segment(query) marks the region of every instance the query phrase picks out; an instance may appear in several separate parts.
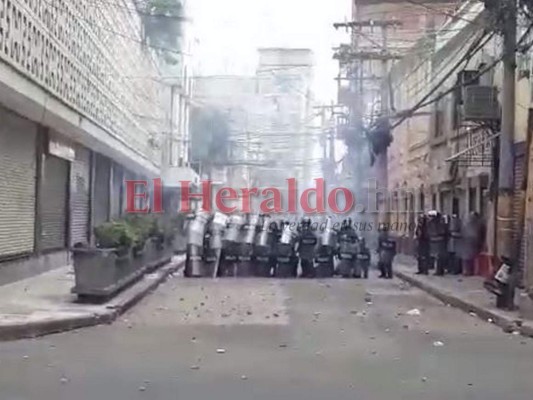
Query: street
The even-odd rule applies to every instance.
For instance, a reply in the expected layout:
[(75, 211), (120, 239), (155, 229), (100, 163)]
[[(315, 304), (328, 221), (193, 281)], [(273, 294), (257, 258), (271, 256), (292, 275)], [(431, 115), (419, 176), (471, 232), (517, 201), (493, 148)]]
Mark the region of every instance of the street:
[(502, 332), (498, 327), (443, 304), (420, 291), (396, 280), (379, 281), (374, 274), (369, 281), (340, 280), (264, 280), (260, 279), (188, 280), (176, 275), (113, 324), (28, 340), (0, 343), (0, 400), (40, 400), (233, 399), (413, 399), (470, 399), (499, 400), (504, 398), (531, 399), (533, 362), (533, 340)]

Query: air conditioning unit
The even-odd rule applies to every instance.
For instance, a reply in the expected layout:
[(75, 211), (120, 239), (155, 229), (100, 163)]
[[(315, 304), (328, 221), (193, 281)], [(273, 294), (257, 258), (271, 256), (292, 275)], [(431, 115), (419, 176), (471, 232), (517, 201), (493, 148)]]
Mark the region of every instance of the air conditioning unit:
[(500, 119), (500, 109), (498, 101), (498, 92), (496, 87), (492, 86), (484, 86), (472, 85), (463, 88), (463, 92), (462, 117), (463, 121), (494, 121)]

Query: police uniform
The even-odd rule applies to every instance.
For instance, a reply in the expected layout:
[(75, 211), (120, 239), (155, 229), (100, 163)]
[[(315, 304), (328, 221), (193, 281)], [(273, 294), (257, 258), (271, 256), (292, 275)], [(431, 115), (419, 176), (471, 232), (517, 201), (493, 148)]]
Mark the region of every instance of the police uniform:
[(394, 258), (396, 254), (396, 242), (394, 239), (390, 238), (386, 231), (380, 236), (378, 245), (379, 261), (381, 273), (380, 277), (387, 279), (392, 279), (392, 265)]
[(363, 279), (368, 279), (368, 274), (371, 261), (371, 255), (369, 250), (366, 246), (364, 239), (361, 239), (359, 249), (357, 256), (357, 270), (361, 271)]

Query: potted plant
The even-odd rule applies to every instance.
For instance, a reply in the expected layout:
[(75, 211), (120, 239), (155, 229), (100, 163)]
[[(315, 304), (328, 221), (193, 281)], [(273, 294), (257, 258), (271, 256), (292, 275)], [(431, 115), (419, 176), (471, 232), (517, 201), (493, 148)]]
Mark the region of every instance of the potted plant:
[(131, 280), (133, 274), (131, 250), (134, 243), (137, 239), (136, 234), (125, 221), (113, 221), (102, 224), (94, 229), (96, 244), (95, 248), (77, 247), (73, 248), (75, 276), (75, 286), (72, 292), (87, 296), (108, 296), (119, 290)]
[(151, 215), (141, 214), (130, 214), (125, 218), (125, 222), (134, 233), (135, 237), (132, 247), (132, 252), (134, 265), (139, 269), (143, 268), (146, 264), (150, 262), (152, 257), (152, 246), (150, 242), (150, 234), (152, 230), (153, 221)]
[(162, 216), (154, 216), (151, 222), (151, 227), (149, 236), (151, 245), (152, 257), (150, 261), (152, 267), (157, 267), (171, 260), (169, 251), (171, 250), (170, 239), (173, 235), (170, 229), (170, 226)]

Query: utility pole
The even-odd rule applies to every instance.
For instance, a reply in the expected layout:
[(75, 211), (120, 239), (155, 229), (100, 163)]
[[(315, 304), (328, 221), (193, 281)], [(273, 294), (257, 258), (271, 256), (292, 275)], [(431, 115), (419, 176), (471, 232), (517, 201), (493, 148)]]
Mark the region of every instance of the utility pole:
[[(381, 106), (381, 113), (385, 116), (389, 115), (388, 104), (389, 96), (385, 89), (386, 85), (384, 83), (387, 78), (390, 61), (400, 59), (401, 55), (390, 52), (388, 46), (388, 28), (402, 26), (401, 22), (396, 20), (359, 20), (354, 12), (354, 21), (333, 24), (335, 28), (351, 28), (352, 34), (352, 45), (347, 51), (346, 46), (341, 46), (340, 50), (334, 57), (342, 63), (350, 65), (355, 71), (356, 75), (352, 78), (353, 84), (352, 89), (355, 93), (354, 100), (350, 107), (349, 127), (355, 131), (356, 136), (355, 141), (356, 145), (353, 149), (348, 148), (348, 154), (353, 153), (352, 159), (354, 160), (357, 171), (353, 171), (358, 183), (357, 195), (365, 194), (368, 199), (368, 185), (362, 186), (365, 177), (363, 173), (364, 166), (363, 143), (366, 139), (364, 132), (364, 110), (365, 106), (364, 81), (380, 81), (379, 94)], [(363, 28), (377, 28), (381, 30), (382, 36), (381, 49), (369, 50), (360, 46), (360, 37), (364, 35)], [(386, 189), (388, 185), (387, 164), (387, 153), (383, 152), (377, 156), (374, 166), (378, 189)], [(381, 61), (381, 76), (365, 76), (365, 66), (370, 62)], [(382, 214), (378, 211), (375, 215), (375, 223), (388, 221), (388, 209)], [(371, 178), (367, 174), (365, 178)]]
[(497, 217), (496, 221), (497, 237), (497, 254), (499, 258), (506, 257), (512, 262), (512, 268), (509, 295), (506, 302), (508, 308), (513, 308), (514, 289), (516, 283), (518, 255), (514, 245), (513, 213), (514, 177), (514, 140), (515, 118), (515, 88), (517, 25), (517, 12), (515, 0), (505, 0), (502, 5), (504, 18), (503, 25), (503, 75), (501, 132), (499, 146), (498, 196), (497, 203)]
[(177, 88), (175, 84), (170, 84), (170, 108), (169, 129), (168, 134), (166, 138), (166, 146), (165, 144), (166, 152), (166, 158), (164, 166), (165, 168), (173, 166), (174, 162), (174, 150), (173, 152), (175, 137), (174, 138), (175, 130), (175, 97)]
[[(388, 148), (385, 148), (382, 153), (377, 155), (376, 166), (377, 172), (378, 190), (383, 189), (388, 190)], [(388, 117), (389, 113), (389, 95), (387, 92), (389, 86), (385, 84), (388, 79), (388, 60), (384, 58), (381, 63), (381, 74), (382, 74), (380, 103), (381, 113), (381, 117)], [(380, 222), (387, 226), (390, 222), (390, 210), (387, 208), (392, 208), (391, 203), (390, 196), (387, 191), (385, 197), (385, 209)], [(383, 25), (382, 30), (382, 38), (383, 52), (386, 53), (388, 49), (387, 30), (388, 25)]]

